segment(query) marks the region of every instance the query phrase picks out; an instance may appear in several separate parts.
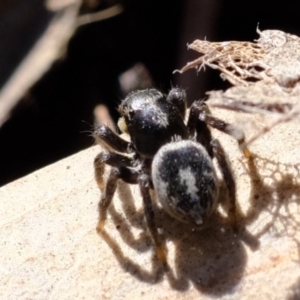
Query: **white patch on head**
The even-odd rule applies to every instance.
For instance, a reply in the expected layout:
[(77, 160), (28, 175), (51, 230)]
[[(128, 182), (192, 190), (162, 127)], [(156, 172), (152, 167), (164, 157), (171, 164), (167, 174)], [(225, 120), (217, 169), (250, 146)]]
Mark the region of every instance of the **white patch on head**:
[(199, 191), (196, 185), (196, 180), (194, 174), (193, 174), (191, 169), (189, 165), (188, 167), (184, 169), (180, 169), (178, 175), (180, 179), (180, 183), (187, 186), (187, 191), (186, 191), (190, 196), (193, 201), (197, 201), (199, 197), (196, 195)]
[(158, 107), (156, 107), (155, 114), (153, 118), (152, 116), (152, 120), (156, 123), (166, 128), (169, 124), (168, 119), (166, 113), (165, 113)]

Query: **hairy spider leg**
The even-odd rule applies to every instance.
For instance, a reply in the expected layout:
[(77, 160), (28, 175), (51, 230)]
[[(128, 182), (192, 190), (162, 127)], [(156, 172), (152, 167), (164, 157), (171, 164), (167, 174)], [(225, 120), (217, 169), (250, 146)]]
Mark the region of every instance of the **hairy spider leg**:
[(211, 141), (212, 148), (214, 155), (214, 156), (217, 160), (225, 183), (228, 191), (229, 201), (230, 205), (229, 210), (229, 217), (232, 223), (233, 229), (235, 231), (237, 231), (236, 209), (236, 186), (232, 171), (228, 162), (226, 156), (225, 152), (219, 141), (215, 139)]
[[(251, 160), (251, 152), (246, 148), (244, 134), (241, 129), (211, 116), (208, 107), (202, 99), (201, 101), (195, 101), (190, 109), (190, 113), (187, 125), (189, 133), (192, 137), (196, 131), (197, 135), (196, 137), (198, 142), (205, 146), (210, 156), (216, 158), (228, 191), (230, 205), (229, 210), (229, 217), (232, 223), (234, 231), (237, 231), (236, 210), (236, 185), (230, 165), (227, 160), (225, 152), (219, 141), (216, 139), (212, 140), (212, 136), (207, 124), (234, 137), (238, 142), (240, 147), (243, 151), (244, 155)], [(206, 117), (202, 117), (203, 114)], [(241, 147), (245, 146), (245, 148)]]
[(112, 168), (109, 175), (107, 183), (104, 190), (102, 194), (102, 196), (98, 204), (99, 214), (99, 219), (97, 227), (97, 232), (99, 233), (104, 230), (103, 229), (105, 224), (107, 214), (107, 210), (111, 202), (116, 190), (117, 184), (117, 182), (120, 177), (120, 172), (118, 168)]
[(164, 248), (156, 228), (151, 196), (149, 191), (152, 185), (151, 181), (148, 175), (144, 174), (138, 174), (138, 172), (125, 166), (132, 165), (134, 160), (120, 154), (108, 152), (109, 153), (102, 153), (98, 154), (95, 160), (95, 171), (102, 168), (99, 166), (106, 164), (113, 166), (111, 170), (105, 187), (98, 205), (99, 211), (99, 219), (97, 227), (97, 232), (100, 233), (103, 231), (106, 219), (108, 207), (111, 203), (116, 190), (118, 180), (120, 179), (128, 183), (135, 184), (139, 184), (140, 190), (142, 196), (145, 216), (148, 229), (155, 245), (157, 257), (162, 261), (165, 268), (167, 268), (167, 260)]
[[(155, 225), (154, 214), (152, 206), (152, 202), (149, 190), (152, 186), (149, 176), (144, 174), (138, 175), (137, 171), (127, 168), (134, 166), (135, 159), (121, 154), (108, 151), (109, 152), (102, 152), (97, 155), (94, 161), (95, 178), (99, 187), (103, 192), (98, 205), (99, 213), (99, 219), (97, 227), (97, 232), (99, 233), (103, 232), (107, 214), (107, 209), (111, 203), (116, 190), (118, 180), (121, 179), (125, 182), (139, 185), (143, 201), (146, 220), (148, 227), (156, 248), (156, 253), (158, 257), (162, 262), (165, 268), (167, 265), (167, 259)], [(112, 131), (110, 128), (103, 124), (96, 127), (96, 129), (94, 133), (95, 139), (106, 148), (120, 152), (131, 153), (132, 151), (132, 144), (124, 140)], [(112, 166), (106, 185), (105, 185), (103, 176), (104, 176), (105, 164)]]
[[(107, 210), (111, 202), (117, 187), (117, 181), (121, 178), (124, 182), (136, 184), (137, 183), (138, 173), (137, 171), (127, 168), (134, 164), (134, 159), (117, 153), (109, 152), (101, 152), (95, 157), (94, 163), (95, 177), (99, 187), (102, 191), (102, 195), (98, 205), (99, 211), (99, 220), (97, 228), (98, 232), (102, 231), (104, 227), (106, 218)], [(104, 173), (104, 169), (105, 163), (113, 167), (110, 171), (106, 185), (105, 186), (103, 177)]]
[(206, 106), (204, 102), (199, 103), (199, 101), (195, 101), (192, 105), (190, 109), (190, 112), (187, 124), (188, 131), (190, 138), (193, 138), (196, 131), (196, 139), (200, 144), (204, 146), (211, 158), (213, 157), (213, 155), (212, 148), (210, 143), (212, 139), (212, 137), (211, 132), (206, 123), (206, 122), (202, 121), (199, 119), (199, 115), (200, 111), (204, 111), (208, 113), (209, 113), (208, 107)]
[(150, 191), (150, 180), (149, 176), (145, 174), (141, 174), (138, 178), (138, 181), (143, 201), (144, 211), (147, 224), (149, 230), (152, 238), (154, 242), (156, 250), (156, 253), (158, 257), (163, 264), (164, 268), (167, 270), (168, 268), (166, 255), (165, 250), (158, 233), (157, 228), (155, 224), (155, 219)]
[[(107, 126), (103, 124), (99, 124), (96, 128), (93, 134), (94, 138), (100, 144), (104, 146), (106, 150), (112, 149), (119, 152), (131, 153), (133, 150), (132, 143), (126, 141), (114, 132)], [(123, 156), (119, 157), (120, 155), (110, 152), (107, 154), (101, 153), (95, 158), (94, 163), (95, 177), (97, 184), (101, 191), (103, 190), (105, 185), (103, 177), (105, 170), (105, 163), (109, 164), (113, 166), (117, 166), (113, 162), (121, 163), (121, 167), (127, 164), (130, 165), (129, 158)]]
[(113, 149), (118, 152), (127, 153), (132, 153), (133, 151), (132, 143), (131, 142), (127, 142), (114, 132), (107, 126), (103, 124), (99, 124), (96, 128), (93, 135), (96, 141), (107, 149)]
[(136, 171), (123, 167), (113, 167), (110, 171), (110, 172), (105, 188), (103, 192), (100, 200), (98, 204), (99, 214), (99, 221), (97, 227), (97, 231), (98, 233), (102, 231), (104, 227), (106, 219), (107, 211), (108, 208), (110, 204), (111, 203), (116, 190), (118, 180), (120, 179), (127, 183), (136, 184), (138, 183), (138, 174)]
[(252, 159), (252, 155), (250, 151), (247, 147), (245, 140), (245, 136), (243, 130), (234, 125), (227, 123), (224, 121), (212, 116), (207, 106), (203, 100), (199, 100), (194, 102), (191, 108), (192, 115), (190, 123), (190, 125), (188, 121), (188, 129), (193, 131), (193, 122), (195, 122), (195, 116), (198, 116), (199, 120), (204, 122), (210, 126), (223, 132), (231, 136), (237, 140), (240, 149), (243, 153), (246, 158)]

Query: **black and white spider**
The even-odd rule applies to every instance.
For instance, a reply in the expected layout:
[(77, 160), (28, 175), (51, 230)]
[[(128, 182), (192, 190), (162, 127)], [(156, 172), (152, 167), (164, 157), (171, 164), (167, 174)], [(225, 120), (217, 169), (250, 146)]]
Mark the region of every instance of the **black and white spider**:
[[(127, 132), (131, 140), (127, 142), (105, 125), (99, 125), (94, 132), (94, 136), (99, 143), (103, 144), (106, 150), (97, 155), (94, 162), (96, 181), (103, 192), (99, 204), (99, 222), (97, 228), (99, 233), (103, 230), (106, 218), (107, 210), (113, 198), (119, 179), (131, 184), (138, 184), (142, 197), (147, 225), (155, 245), (157, 255), (165, 265), (167, 262), (161, 241), (156, 228), (150, 193), (150, 189), (154, 189), (158, 200), (170, 215), (183, 222), (191, 223), (195, 226), (201, 226), (210, 215), (216, 206), (218, 199), (218, 184), (212, 159), (216, 158), (228, 190), (230, 201), (229, 215), (235, 227), (235, 210), (236, 192), (235, 181), (223, 149), (218, 140), (213, 140), (208, 125), (218, 129), (232, 136), (238, 141), (239, 145), (245, 156), (250, 157), (250, 153), (246, 147), (243, 132), (236, 127), (212, 116), (209, 111), (204, 101), (196, 101), (192, 104), (186, 124), (186, 92), (179, 88), (172, 88), (167, 96), (155, 89), (140, 90), (130, 93), (122, 102), (119, 108), (120, 117), (118, 125), (122, 132)], [(103, 178), (105, 163), (112, 167), (106, 185)]]

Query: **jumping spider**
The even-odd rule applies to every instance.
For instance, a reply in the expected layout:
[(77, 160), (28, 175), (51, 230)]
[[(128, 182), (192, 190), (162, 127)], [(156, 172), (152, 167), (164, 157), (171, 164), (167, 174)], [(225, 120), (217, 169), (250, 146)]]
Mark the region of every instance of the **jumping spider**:
[[(94, 162), (96, 180), (101, 190), (104, 189), (99, 205), (99, 219), (97, 230), (100, 234), (104, 227), (107, 211), (115, 192), (118, 180), (122, 179), (125, 183), (138, 184), (142, 197), (147, 225), (155, 245), (157, 255), (164, 265), (168, 263), (155, 223), (150, 193), (150, 189), (154, 189), (158, 200), (166, 211), (175, 218), (183, 222), (190, 223), (194, 226), (201, 226), (216, 207), (218, 198), (218, 185), (212, 159), (216, 157), (228, 190), (230, 201), (229, 216), (235, 227), (235, 197), (236, 189), (234, 179), (223, 149), (218, 140), (213, 140), (208, 125), (233, 136), (238, 142), (241, 149), (246, 157), (250, 157), (250, 153), (246, 147), (243, 132), (234, 126), (216, 118), (211, 115), (204, 101), (196, 101), (192, 104), (188, 118), (187, 123), (184, 122), (186, 113), (186, 92), (179, 88), (172, 88), (167, 96), (155, 89), (140, 90), (130, 93), (122, 102), (119, 107), (120, 118), (118, 124), (121, 131), (129, 134), (131, 141), (127, 142), (105, 125), (101, 123), (96, 129), (94, 133), (96, 140), (104, 145), (107, 150), (97, 155)], [(104, 183), (103, 176), (105, 163), (112, 166), (106, 185)]]

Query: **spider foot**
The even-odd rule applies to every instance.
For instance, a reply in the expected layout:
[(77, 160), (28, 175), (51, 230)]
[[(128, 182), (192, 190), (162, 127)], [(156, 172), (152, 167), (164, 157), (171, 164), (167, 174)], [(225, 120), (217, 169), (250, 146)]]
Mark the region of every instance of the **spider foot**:
[(105, 182), (102, 177), (96, 177), (96, 181), (98, 186), (101, 191), (103, 191), (105, 187)]
[(245, 157), (249, 159), (250, 160), (254, 159), (253, 158), (253, 156), (249, 149), (246, 147), (243, 149), (242, 150), (242, 151)]
[(100, 215), (98, 223), (96, 229), (98, 234), (101, 234), (104, 230), (105, 223), (106, 219), (106, 212), (102, 211), (100, 211)]
[(105, 220), (99, 220), (96, 228), (98, 234), (101, 234), (104, 230)]
[(168, 271), (169, 269), (168, 263), (167, 260), (166, 252), (163, 246), (161, 245), (157, 246), (156, 247), (156, 254), (158, 258), (162, 263), (164, 271)]

